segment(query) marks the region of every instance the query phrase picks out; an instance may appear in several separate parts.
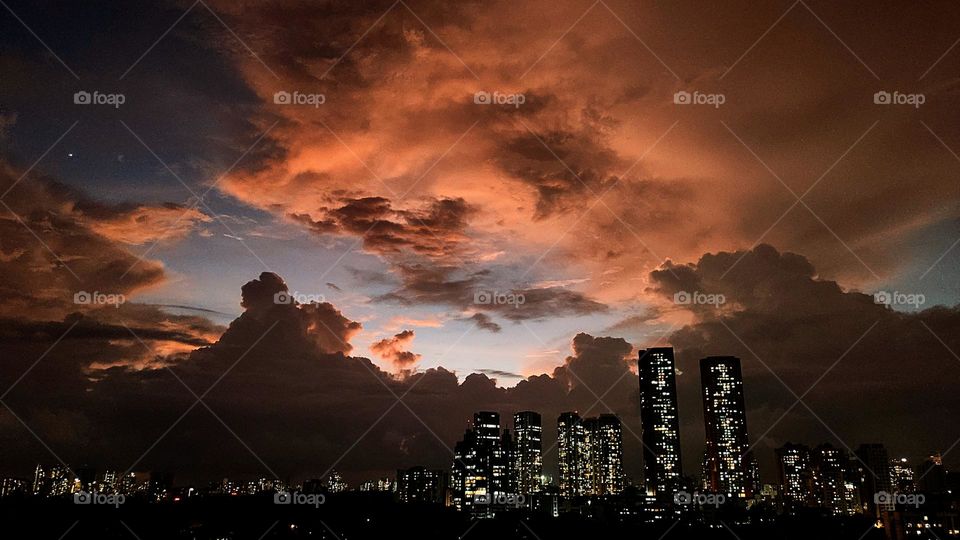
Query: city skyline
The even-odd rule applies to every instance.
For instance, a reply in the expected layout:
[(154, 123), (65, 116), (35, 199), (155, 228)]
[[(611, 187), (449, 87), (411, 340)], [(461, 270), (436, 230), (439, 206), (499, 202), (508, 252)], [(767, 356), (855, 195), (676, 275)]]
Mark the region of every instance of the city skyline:
[[(960, 468), (960, 121), (960, 4), (951, 1), (870, 3), (805, 0), (640, 3), (627, 0), (362, 0), (158, 0), (83, 2), (0, 0), (0, 476), (20, 486), (41, 467), (58, 491), (110, 470), (103, 483), (175, 484), (269, 493), (275, 480), (314, 491), (353, 485), (339, 501), (387, 487), (410, 507), (452, 496), (457, 516), (492, 517), (515, 495), (529, 495), (537, 511), (618, 516), (644, 523), (672, 514), (678, 493), (762, 505), (732, 520), (764, 527), (771, 500), (777, 517), (859, 523), (852, 506), (905, 523), (916, 518), (883, 494), (928, 495), (930, 506), (955, 511), (950, 472)], [(329, 534), (316, 522), (309, 534)]]
[[(520, 411), (513, 414), (513, 435), (508, 427), (501, 428), (501, 413), (494, 411), (479, 411), (468, 424), (462, 440), (451, 446), (454, 458), (449, 480), (429, 479), (433, 490), (443, 485), (452, 490), (451, 503), (460, 510), (469, 510), (476, 497), (536, 494), (553, 485), (565, 497), (618, 495), (626, 487), (621, 419), (615, 414), (603, 413), (596, 417), (582, 418), (577, 411), (562, 412), (557, 419), (557, 440), (546, 451), (558, 448), (557, 475), (546, 475), (543, 466), (543, 418), (537, 411)], [(672, 346), (638, 350), (638, 379), (641, 387), (639, 413), (643, 435), (643, 476), (630, 484), (644, 489), (647, 495), (658, 501), (670, 501), (677, 492), (699, 485), (703, 490), (750, 500), (761, 493), (762, 482), (747, 431), (744, 391), (739, 357), (713, 356), (700, 359), (704, 422), (706, 441), (699, 482), (679, 472), (680, 442), (676, 427), (680, 418), (676, 407), (674, 353)], [(898, 477), (883, 443), (865, 443), (849, 453), (825, 443), (813, 448), (789, 442), (775, 450), (779, 484), (786, 504), (822, 506), (842, 515), (851, 506), (843, 486), (850, 481), (849, 465), (856, 467), (857, 486), (870, 496), (878, 492), (894, 493)], [(402, 471), (415, 477), (404, 479), (409, 483), (423, 482), (430, 469), (420, 465), (398, 471), (396, 484), (404, 483)], [(77, 484), (92, 481), (62, 463), (49, 471), (66, 470)], [(342, 484), (342, 477), (331, 467), (323, 476)], [(36, 493), (42, 467), (38, 464), (32, 484)], [(128, 470), (119, 476), (132, 479), (138, 474)], [(85, 466), (76, 470), (92, 475), (95, 470)], [(935, 465), (942, 466), (941, 453), (935, 452)], [(105, 474), (113, 478), (118, 471), (109, 471)]]

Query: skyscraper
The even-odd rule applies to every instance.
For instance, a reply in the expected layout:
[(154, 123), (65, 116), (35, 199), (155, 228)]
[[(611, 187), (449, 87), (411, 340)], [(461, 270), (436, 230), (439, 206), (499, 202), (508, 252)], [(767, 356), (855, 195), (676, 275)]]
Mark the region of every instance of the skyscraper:
[(847, 501), (845, 481), (845, 472), (849, 459), (846, 451), (836, 448), (829, 444), (821, 444), (814, 449), (811, 454), (811, 464), (813, 471), (817, 503), (824, 508), (828, 509), (833, 515), (847, 515), (852, 511)]
[(703, 466), (703, 479), (704, 489), (750, 499), (757, 488), (756, 465), (749, 447), (740, 359), (732, 356), (716, 356), (702, 359), (700, 365), (706, 439)]
[(454, 449), (454, 459), (451, 476), (452, 492), (452, 504), (459, 510), (469, 510), (473, 505), (474, 499), (477, 494), (486, 494), (488, 486), (488, 473), (483, 469), (479, 455), (480, 451), (475, 430), (468, 428), (465, 432), (463, 439), (457, 442)]
[(813, 492), (812, 471), (810, 460), (810, 449), (804, 445), (787, 442), (784, 446), (776, 449), (780, 474), (781, 494), (785, 507), (790, 508), (802, 507), (811, 501)]
[(947, 472), (943, 465), (941, 454), (937, 453), (928, 457), (922, 464), (917, 467), (916, 482), (916, 487), (919, 492), (926, 494), (939, 494), (947, 490)]
[(517, 492), (525, 495), (539, 492), (541, 488), (542, 464), (542, 420), (540, 414), (530, 411), (524, 411), (514, 414), (514, 430), (515, 436), (513, 462), (513, 471), (516, 478)]
[(559, 482), (560, 494), (564, 496), (578, 496), (586, 494), (586, 486), (585, 475), (587, 462), (585, 432), (582, 420), (576, 412), (564, 412), (558, 418), (558, 450)]
[(869, 511), (878, 518), (883, 511), (892, 511), (894, 506), (888, 497), (876, 497), (880, 493), (890, 494), (893, 492), (888, 453), (883, 444), (875, 443), (871, 444), (861, 444), (855, 453), (862, 466), (861, 491), (861, 496)]
[(603, 414), (598, 417), (583, 419), (575, 412), (565, 412), (558, 419), (558, 438), (560, 481), (560, 494), (568, 497), (588, 495), (610, 495), (620, 493), (623, 489), (624, 482), (622, 440), (622, 429), (620, 419), (612, 414)]
[(644, 349), (640, 351), (638, 364), (640, 391), (640, 411), (643, 448), (644, 471), (647, 493), (662, 499), (671, 500), (678, 489), (682, 475), (680, 438), (673, 347)]
[(591, 418), (584, 421), (586, 444), (588, 459), (588, 494), (595, 495), (614, 495), (622, 492), (624, 483), (622, 442), (622, 428), (620, 419), (612, 414), (603, 414), (596, 418)]
[[(462, 510), (473, 508), (477, 497), (496, 497), (502, 494), (513, 494), (511, 482), (513, 477), (511, 456), (513, 451), (512, 437), (509, 432), (501, 433), (499, 413), (487, 411), (475, 412), (472, 428), (466, 430), (464, 438), (455, 445), (451, 478), (453, 505)], [(482, 511), (488, 512), (489, 506)]]

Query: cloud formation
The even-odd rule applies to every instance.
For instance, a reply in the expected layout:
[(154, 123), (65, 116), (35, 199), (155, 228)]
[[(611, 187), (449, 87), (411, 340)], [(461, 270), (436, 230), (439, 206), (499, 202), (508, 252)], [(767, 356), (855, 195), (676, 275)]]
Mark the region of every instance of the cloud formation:
[[(941, 415), (960, 409), (956, 391), (939, 374), (958, 368), (953, 352), (959, 350), (960, 309), (937, 306), (908, 314), (875, 302), (874, 295), (842, 288), (837, 282), (820, 278), (815, 267), (804, 256), (761, 245), (750, 251), (708, 253), (689, 265), (670, 263), (650, 274), (655, 292), (671, 304), (674, 292), (701, 290), (725, 295), (729, 305), (721, 310), (711, 306), (680, 305), (695, 318), (669, 338), (677, 350), (679, 369), (695, 373), (698, 360), (709, 355), (736, 355), (742, 359), (750, 433), (767, 470), (773, 470), (772, 451), (788, 439), (815, 443), (826, 440), (840, 447), (854, 448), (861, 442), (882, 441), (896, 452), (919, 456), (942, 449), (951, 431)], [(697, 377), (679, 377), (682, 412), (700, 409)], [(686, 444), (696, 447), (703, 431), (695, 415), (683, 414)]]
[(415, 334), (413, 330), (404, 330), (391, 337), (382, 339), (373, 343), (370, 347), (371, 352), (377, 355), (382, 359), (388, 361), (396, 371), (401, 372), (408, 371), (414, 367), (422, 356), (408, 350), (412, 344)]

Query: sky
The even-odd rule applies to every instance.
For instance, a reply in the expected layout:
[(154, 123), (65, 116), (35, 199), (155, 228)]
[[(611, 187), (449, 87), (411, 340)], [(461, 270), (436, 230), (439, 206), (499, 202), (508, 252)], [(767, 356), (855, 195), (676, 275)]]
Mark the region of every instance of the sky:
[[(627, 474), (641, 478), (636, 351), (649, 346), (675, 346), (685, 473), (696, 477), (704, 440), (697, 363), (708, 354), (743, 358), (748, 425), (765, 481), (774, 481), (773, 449), (788, 441), (843, 447), (878, 441), (914, 462), (937, 450), (956, 463), (960, 326), (960, 151), (959, 6), (820, 2), (637, 2), (200, 1), (89, 5), (8, 1), (0, 12), (0, 328), (4, 360), (0, 374), (0, 468), (20, 474), (38, 461), (180, 471), (191, 480), (221, 475), (318, 476), (335, 467), (355, 482), (411, 465), (449, 466), (451, 448), (476, 409), (543, 411), (550, 445), (559, 411), (616, 412), (623, 419)], [(92, 303), (78, 303), (76, 294), (97, 292)]]

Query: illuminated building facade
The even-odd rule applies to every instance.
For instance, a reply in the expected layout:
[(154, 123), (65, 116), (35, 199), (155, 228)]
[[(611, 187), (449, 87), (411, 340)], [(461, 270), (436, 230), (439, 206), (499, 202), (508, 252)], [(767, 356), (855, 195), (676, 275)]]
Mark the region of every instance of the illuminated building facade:
[(399, 502), (410, 504), (444, 504), (446, 484), (446, 476), (443, 471), (435, 470), (429, 470), (424, 467), (415, 467), (407, 469), (397, 470), (397, 495)]
[(543, 469), (542, 464), (542, 420), (540, 414), (532, 411), (524, 411), (514, 414), (514, 431), (515, 435), (513, 461), (513, 469), (518, 494), (528, 494), (537, 493), (541, 490)]
[(758, 483), (756, 462), (750, 451), (745, 412), (743, 384), (740, 359), (732, 356), (715, 356), (702, 359), (700, 365), (706, 439), (703, 464), (703, 486), (705, 490), (742, 498), (752, 498), (755, 491), (759, 488)]
[(622, 438), (622, 426), (618, 417), (611, 414), (604, 414), (594, 418), (582, 419), (577, 413), (568, 412), (560, 415), (558, 419), (558, 440), (560, 476), (559, 480), (560, 494), (569, 497), (592, 495), (613, 495), (622, 492), (624, 484)]
[(822, 508), (837, 516), (856, 513), (855, 504), (851, 502), (846, 472), (849, 461), (847, 453), (828, 444), (822, 444), (811, 450), (805, 445), (788, 443), (776, 450), (780, 474), (782, 499), (785, 509), (794, 510), (803, 506)]
[(616, 416), (611, 414), (603, 414), (598, 417), (585, 420), (584, 424), (586, 453), (588, 458), (586, 467), (588, 484), (588, 494), (601, 496), (606, 495), (616, 495), (623, 491), (624, 484), (622, 438), (622, 428), (620, 419)]
[(558, 450), (559, 484), (560, 494), (568, 497), (585, 495), (587, 491), (586, 475), (587, 459), (586, 435), (582, 419), (576, 412), (564, 412), (558, 418)]
[(897, 459), (891, 459), (890, 464), (890, 468), (892, 480), (892, 484), (895, 491), (901, 493), (910, 493), (914, 491), (914, 473), (913, 469), (909, 464), (907, 458), (901, 458)]
[(640, 410), (643, 451), (644, 472), (647, 494), (656, 496), (663, 500), (671, 500), (680, 487), (682, 475), (682, 467), (675, 371), (674, 353), (671, 347), (645, 349), (640, 351), (638, 365), (640, 392)]
[(849, 456), (846, 452), (829, 444), (821, 444), (814, 449), (811, 454), (811, 462), (814, 483), (816, 504), (828, 510), (834, 515), (848, 515), (853, 512), (847, 496), (847, 489), (845, 483), (845, 470), (849, 461)]
[(780, 478), (780, 491), (785, 508), (796, 508), (806, 505), (811, 502), (813, 491), (813, 483), (810, 451), (807, 446), (788, 442), (783, 447), (776, 449)]
[(452, 489), (452, 505), (461, 510), (473, 510), (478, 497), (494, 497), (504, 494), (515, 494), (513, 487), (513, 445), (512, 438), (508, 430), (502, 433), (500, 429), (500, 414), (495, 412), (484, 411), (475, 413), (472, 427), (467, 429), (463, 440), (457, 443), (454, 450), (454, 460), (451, 477)]
[(70, 494), (80, 490), (80, 481), (68, 467), (60, 465), (56, 465), (48, 469), (38, 465), (35, 470), (32, 489), (35, 495), (54, 497)]

